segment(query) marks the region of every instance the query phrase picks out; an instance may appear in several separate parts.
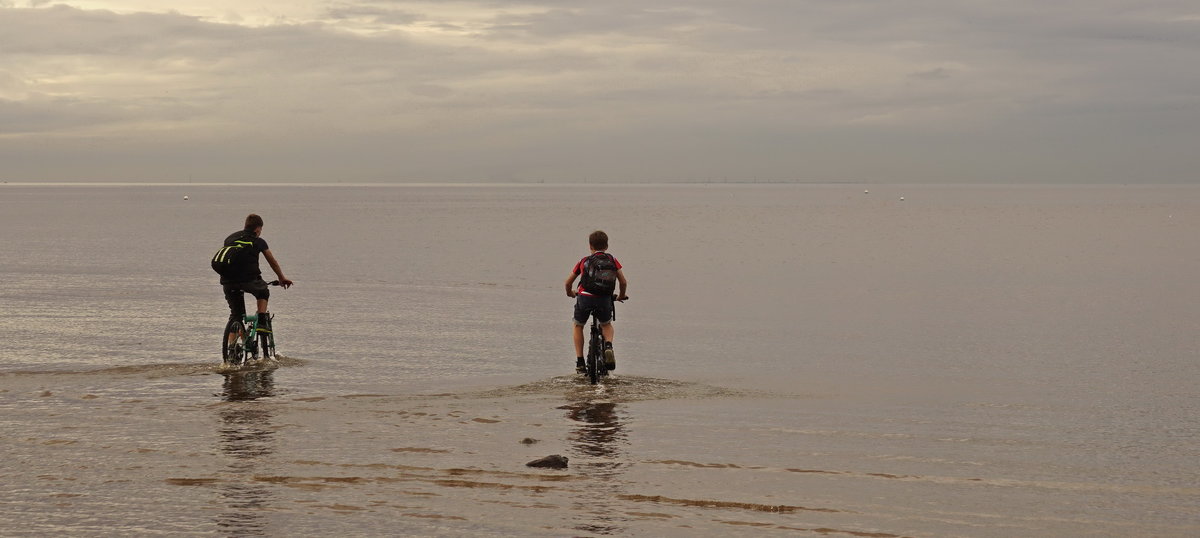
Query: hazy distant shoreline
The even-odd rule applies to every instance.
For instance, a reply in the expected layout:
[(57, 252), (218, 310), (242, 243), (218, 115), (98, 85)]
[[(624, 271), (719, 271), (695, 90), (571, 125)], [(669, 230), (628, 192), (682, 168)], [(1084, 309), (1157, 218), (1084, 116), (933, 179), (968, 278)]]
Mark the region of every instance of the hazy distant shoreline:
[(1177, 182), (1147, 183), (1072, 183), (1068, 182), (1010, 183), (896, 183), (861, 181), (827, 181), (815, 182), (793, 181), (688, 181), (666, 182), (336, 182), (104, 182), (34, 182), (4, 181), (0, 186), (31, 187), (275, 187), (515, 187), (623, 187), (716, 186), (724, 185), (737, 186), (778, 186), (841, 187), (854, 186), (882, 188), (1061, 188), (1065, 187), (1096, 188), (1200, 187), (1200, 184)]

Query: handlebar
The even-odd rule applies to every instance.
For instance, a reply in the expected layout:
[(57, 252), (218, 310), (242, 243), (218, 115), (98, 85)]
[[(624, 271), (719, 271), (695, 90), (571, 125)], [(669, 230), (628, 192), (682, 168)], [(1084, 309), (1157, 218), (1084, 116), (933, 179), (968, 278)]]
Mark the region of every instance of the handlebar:
[(611, 320), (614, 321), (616, 320), (616, 316), (615, 303), (618, 302), (623, 302), (629, 299), (628, 295), (624, 299), (620, 299), (617, 294), (611, 295), (613, 308), (611, 310)]

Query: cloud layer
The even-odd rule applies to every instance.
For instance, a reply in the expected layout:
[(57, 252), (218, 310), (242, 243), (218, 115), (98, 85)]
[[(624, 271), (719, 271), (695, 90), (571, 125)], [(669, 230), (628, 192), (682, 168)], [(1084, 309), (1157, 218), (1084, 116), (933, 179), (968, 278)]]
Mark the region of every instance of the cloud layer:
[(1183, 1), (964, 2), (928, 0), (902, 2), (777, 0), (660, 2), (502, 1), (426, 2), (389, 1), (275, 2), (172, 2), (169, 13), (152, 1), (0, 2), (0, 180), (202, 181), (701, 181), (705, 180), (1103, 182), (1175, 182), (1196, 180), (1200, 157), (1200, 10)]

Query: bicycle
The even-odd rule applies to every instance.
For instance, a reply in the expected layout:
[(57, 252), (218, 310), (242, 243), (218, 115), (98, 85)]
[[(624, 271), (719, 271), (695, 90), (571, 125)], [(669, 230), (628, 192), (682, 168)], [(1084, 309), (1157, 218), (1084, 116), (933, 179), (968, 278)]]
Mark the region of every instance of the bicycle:
[[(241, 366), (248, 360), (260, 360), (259, 354), (261, 350), (261, 359), (267, 359), (276, 356), (273, 329), (273, 324), (269, 324), (270, 328), (259, 328), (260, 320), (257, 314), (244, 314), (242, 319), (231, 319), (227, 324), (224, 331), (222, 341), (222, 357), (224, 364)], [(277, 280), (267, 283), (271, 286), (277, 286), (281, 284)], [(270, 314), (268, 321), (273, 320), (274, 316)]]
[[(590, 335), (585, 363), (585, 374), (591, 384), (597, 384), (602, 377), (606, 377), (609, 371), (603, 357), (604, 345), (601, 327), (594, 312), (591, 317), (592, 321), (590, 331)], [(612, 309), (611, 321), (616, 321), (615, 304), (617, 300), (617, 295), (611, 295)]]

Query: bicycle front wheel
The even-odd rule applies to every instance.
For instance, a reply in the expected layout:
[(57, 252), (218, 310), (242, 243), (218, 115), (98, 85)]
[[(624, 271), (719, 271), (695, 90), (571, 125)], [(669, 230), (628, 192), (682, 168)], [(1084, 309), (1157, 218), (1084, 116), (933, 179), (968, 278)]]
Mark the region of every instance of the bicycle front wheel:
[(274, 350), (273, 337), (271, 334), (264, 332), (259, 332), (257, 336), (258, 340), (258, 346), (261, 353), (261, 358), (265, 360), (274, 356), (275, 354)]
[(224, 332), (222, 340), (222, 358), (225, 363), (239, 365), (243, 363), (245, 358), (245, 348), (244, 339), (246, 331), (245, 327), (242, 322), (235, 320), (231, 320), (227, 325)]

